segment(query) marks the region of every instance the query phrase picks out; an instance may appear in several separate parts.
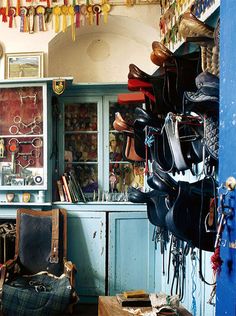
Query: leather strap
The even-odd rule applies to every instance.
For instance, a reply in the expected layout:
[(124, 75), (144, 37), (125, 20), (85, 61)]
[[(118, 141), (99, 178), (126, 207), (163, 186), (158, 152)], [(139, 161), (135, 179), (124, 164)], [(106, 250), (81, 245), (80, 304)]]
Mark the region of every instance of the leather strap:
[(59, 209), (55, 209), (53, 210), (52, 211), (52, 233), (51, 246), (51, 250), (50, 263), (58, 263), (59, 261)]
[(3, 286), (5, 280), (6, 274), (6, 267), (4, 264), (1, 268), (0, 275), (0, 301), (2, 300)]
[(179, 171), (187, 170), (188, 169), (188, 165), (185, 161), (182, 151), (180, 141), (178, 129), (178, 120), (173, 113), (169, 112), (167, 116), (165, 122), (165, 128), (168, 139), (169, 144), (171, 151), (176, 167)]

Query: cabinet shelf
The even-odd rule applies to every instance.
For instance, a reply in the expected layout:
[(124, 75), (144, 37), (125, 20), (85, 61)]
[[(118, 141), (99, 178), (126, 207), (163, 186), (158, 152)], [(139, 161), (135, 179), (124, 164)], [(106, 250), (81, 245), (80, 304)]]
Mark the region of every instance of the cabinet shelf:
[(20, 138), (18, 137), (23, 138), (34, 138), (39, 137), (43, 138), (45, 136), (42, 134), (2, 134), (4, 135), (0, 135), (0, 138)]
[(8, 202), (0, 201), (0, 205), (3, 206), (49, 206), (53, 205), (49, 202), (38, 203), (36, 202), (30, 202), (26, 203), (20, 202)]
[(76, 161), (68, 162), (65, 161), (65, 164), (70, 165), (71, 164), (75, 165), (82, 164), (98, 164), (98, 161), (78, 161), (74, 162)]
[(98, 134), (98, 131), (93, 131), (89, 130), (91, 131), (65, 131), (65, 134), (69, 134), (67, 135), (72, 134)]
[(120, 164), (129, 164), (130, 162), (129, 161), (121, 160), (118, 160), (114, 161), (109, 161), (110, 164), (117, 164), (115, 163)]

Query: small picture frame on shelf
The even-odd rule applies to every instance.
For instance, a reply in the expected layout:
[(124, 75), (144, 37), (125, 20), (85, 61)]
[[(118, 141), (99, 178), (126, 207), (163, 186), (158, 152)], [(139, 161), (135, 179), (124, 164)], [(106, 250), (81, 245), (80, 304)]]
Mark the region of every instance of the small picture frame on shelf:
[(43, 76), (43, 61), (44, 57), (43, 52), (35, 52), (29, 53), (25, 52), (27, 53), (6, 53), (5, 56), (5, 79), (10, 79), (33, 78), (42, 78)]

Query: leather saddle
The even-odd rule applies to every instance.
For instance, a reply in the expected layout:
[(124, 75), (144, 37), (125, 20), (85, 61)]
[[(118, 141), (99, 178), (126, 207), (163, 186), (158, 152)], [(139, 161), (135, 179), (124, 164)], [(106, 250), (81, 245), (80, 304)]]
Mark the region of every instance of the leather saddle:
[(192, 164), (198, 163), (202, 161), (203, 146), (202, 141), (202, 135), (199, 131), (203, 129), (203, 123), (198, 117), (194, 116), (187, 116), (177, 115), (171, 112), (167, 116), (165, 122), (165, 129), (173, 161), (175, 166), (178, 171), (183, 171), (192, 168)]
[(123, 132), (124, 136), (124, 139), (122, 151), (123, 158), (128, 161), (137, 161), (139, 162), (144, 161), (143, 157), (139, 156), (135, 149), (134, 129), (133, 124), (128, 122), (123, 119), (122, 115), (118, 112), (116, 112), (115, 115), (115, 119), (113, 123), (113, 125), (114, 129), (120, 132)]
[(128, 199), (130, 202), (137, 203), (146, 203), (147, 205), (147, 212), (149, 221), (155, 226), (161, 227), (164, 228), (166, 227), (165, 222), (165, 217), (168, 211), (165, 200), (166, 198), (166, 194), (156, 190), (154, 190), (147, 192), (142, 192), (139, 190), (133, 187), (129, 187), (128, 190)]
[(219, 78), (216, 76), (208, 72), (203, 72), (197, 76), (195, 82), (196, 82), (197, 92), (192, 92), (186, 91), (184, 94), (184, 103), (185, 111), (188, 112), (192, 111), (198, 114), (198, 116), (202, 117), (204, 128), (202, 131), (202, 136), (205, 140), (204, 145), (207, 153), (213, 160), (217, 161), (218, 158), (219, 140)]
[[(174, 234), (177, 237), (187, 242), (192, 247), (196, 247), (203, 250), (210, 251), (214, 251), (214, 243), (216, 235), (216, 224), (215, 220), (216, 218), (215, 209), (211, 211), (211, 202), (215, 195), (212, 182), (205, 179), (198, 182), (196, 188), (195, 184), (191, 184), (187, 182), (181, 181), (178, 182), (178, 195), (171, 207), (170, 207), (165, 219), (168, 230)], [(213, 217), (212, 222), (207, 220)], [(213, 215), (209, 213), (213, 211)]]

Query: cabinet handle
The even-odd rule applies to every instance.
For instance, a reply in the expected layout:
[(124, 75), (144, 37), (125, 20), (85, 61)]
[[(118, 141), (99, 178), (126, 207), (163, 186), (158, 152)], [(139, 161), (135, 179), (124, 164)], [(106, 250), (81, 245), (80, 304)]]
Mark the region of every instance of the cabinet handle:
[(103, 235), (103, 228), (104, 224), (102, 220), (100, 223), (100, 239), (102, 239)]

